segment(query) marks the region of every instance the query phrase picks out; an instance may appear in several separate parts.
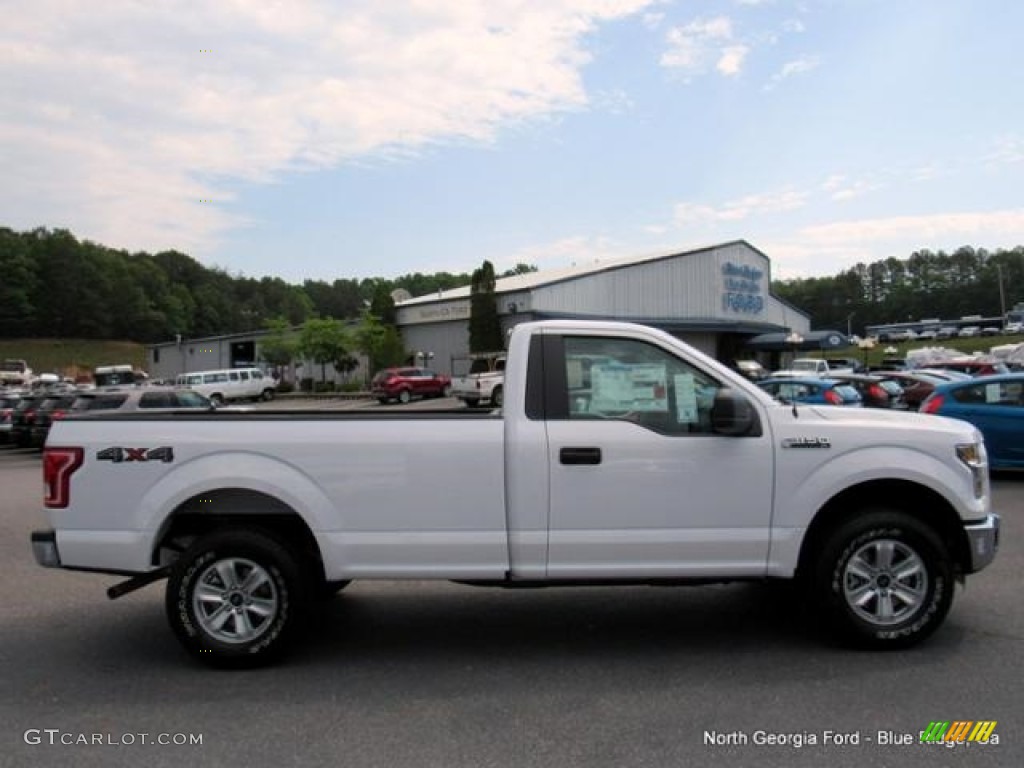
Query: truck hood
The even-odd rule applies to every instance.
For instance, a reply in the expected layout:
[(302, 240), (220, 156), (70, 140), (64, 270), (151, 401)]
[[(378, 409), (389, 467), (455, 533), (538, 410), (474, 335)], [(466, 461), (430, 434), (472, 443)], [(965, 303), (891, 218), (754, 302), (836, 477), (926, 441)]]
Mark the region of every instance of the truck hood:
[(792, 406), (783, 406), (782, 410), (790, 412), (790, 422), (794, 425), (820, 424), (824, 423), (844, 424), (888, 431), (912, 429), (916, 431), (960, 435), (966, 443), (981, 438), (977, 429), (967, 422), (937, 415), (895, 410), (870, 408), (854, 408), (831, 406), (797, 405), (796, 418), (792, 418)]

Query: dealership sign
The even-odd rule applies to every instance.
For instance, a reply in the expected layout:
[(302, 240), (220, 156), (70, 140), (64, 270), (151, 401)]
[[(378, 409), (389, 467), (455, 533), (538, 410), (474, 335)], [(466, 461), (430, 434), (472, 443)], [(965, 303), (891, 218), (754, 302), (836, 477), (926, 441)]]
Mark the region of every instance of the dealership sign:
[(764, 311), (765, 303), (762, 281), (765, 273), (761, 270), (747, 265), (741, 265), (730, 262), (726, 262), (722, 267), (723, 283), (722, 304), (723, 311), (746, 314), (759, 314)]

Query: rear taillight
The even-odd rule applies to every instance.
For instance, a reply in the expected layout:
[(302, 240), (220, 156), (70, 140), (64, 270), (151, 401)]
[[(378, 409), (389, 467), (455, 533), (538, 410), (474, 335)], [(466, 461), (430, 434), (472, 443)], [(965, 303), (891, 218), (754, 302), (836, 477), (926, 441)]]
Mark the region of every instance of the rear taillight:
[(883, 388), (875, 384), (869, 386), (868, 392), (872, 399), (879, 401), (888, 401), (889, 397), (888, 393)]
[(841, 396), (833, 390), (826, 390), (824, 394), (824, 398), (827, 403), (834, 405), (843, 405), (843, 400)]
[(55, 421), (60, 420), (66, 417), (66, 412), (62, 410), (56, 410), (51, 413), (51, 420)]
[(944, 397), (941, 395), (932, 395), (920, 406), (920, 412), (924, 413), (935, 414), (940, 410), (944, 402)]
[(79, 447), (45, 447), (43, 457), (44, 505), (49, 508), (66, 508), (69, 503), (69, 495), (70, 477), (81, 465), (83, 461), (83, 449)]
[(26, 424), (31, 424), (35, 422), (36, 416), (36, 412), (33, 410), (26, 410), (24, 414), (24, 420)]

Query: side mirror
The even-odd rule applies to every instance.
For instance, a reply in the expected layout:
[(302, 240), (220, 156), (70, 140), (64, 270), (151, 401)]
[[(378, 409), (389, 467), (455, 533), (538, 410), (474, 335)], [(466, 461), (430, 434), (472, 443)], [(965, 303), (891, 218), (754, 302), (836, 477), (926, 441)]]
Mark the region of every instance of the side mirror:
[(760, 436), (761, 432), (760, 423), (755, 408), (747, 398), (741, 393), (729, 388), (722, 388), (716, 393), (711, 412), (711, 425), (714, 433), (727, 436)]

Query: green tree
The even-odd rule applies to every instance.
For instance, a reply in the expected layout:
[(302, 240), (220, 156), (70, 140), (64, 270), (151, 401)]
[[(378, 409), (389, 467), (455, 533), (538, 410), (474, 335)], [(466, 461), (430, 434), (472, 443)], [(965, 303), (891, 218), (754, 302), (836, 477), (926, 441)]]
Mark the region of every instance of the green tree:
[(366, 355), (370, 372), (374, 372), (382, 368), (401, 365), (408, 355), (398, 331), (394, 326), (383, 323), (370, 311), (365, 311), (359, 326), (355, 329), (356, 346), (359, 351)]
[(504, 349), (504, 341), (499, 320), (495, 291), (496, 280), (493, 265), (485, 260), (480, 268), (473, 273), (471, 285), (471, 301), (469, 327), (469, 352), (484, 352)]
[(280, 316), (264, 321), (264, 328), (269, 332), (260, 342), (260, 356), (263, 361), (276, 369), (283, 368), (290, 365), (299, 352), (299, 339), (293, 331), (291, 325), (285, 317)]
[(7, 228), (0, 228), (0, 337), (12, 337), (25, 335), (31, 332), (35, 310), (33, 299), (37, 287), (36, 270), (28, 245), (21, 236)]
[(343, 361), (349, 353), (350, 343), (347, 331), (338, 319), (329, 318), (310, 318), (302, 326), (299, 338), (299, 350), (302, 355), (311, 359), (321, 366), (322, 382), (326, 382), (326, 364)]

